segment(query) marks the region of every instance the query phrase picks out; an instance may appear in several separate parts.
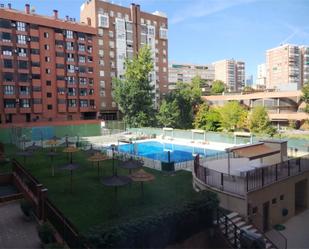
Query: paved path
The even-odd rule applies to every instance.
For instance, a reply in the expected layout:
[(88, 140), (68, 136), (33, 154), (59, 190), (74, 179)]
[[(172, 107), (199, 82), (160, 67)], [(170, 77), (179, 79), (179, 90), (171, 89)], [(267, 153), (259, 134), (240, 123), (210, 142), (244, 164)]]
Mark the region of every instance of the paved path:
[(309, 230), (308, 226), (309, 222), (309, 209), (307, 209), (307, 210), (294, 217), (290, 219), (285, 223), (284, 224), (286, 228), (286, 229), (282, 231), (282, 234), (287, 238), (288, 242), (288, 248), (291, 249), (309, 248)]
[(0, 205), (0, 249), (5, 248), (12, 248), (16, 249), (27, 248), (35, 249), (40, 248), (40, 241), (38, 237), (36, 228), (37, 224), (33, 221), (30, 222), (25, 220), (21, 211), (20, 208), (19, 202), (14, 202), (8, 204)]

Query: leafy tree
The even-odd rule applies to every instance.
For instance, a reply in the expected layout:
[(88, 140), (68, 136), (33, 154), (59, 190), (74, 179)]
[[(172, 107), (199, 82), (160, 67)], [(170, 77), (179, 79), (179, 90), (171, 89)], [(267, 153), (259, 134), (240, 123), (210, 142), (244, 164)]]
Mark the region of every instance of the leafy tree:
[(245, 86), (243, 90), (243, 92), (254, 92), (255, 90), (250, 86)]
[(137, 127), (148, 126), (152, 125), (154, 121), (154, 116), (153, 99), (154, 95), (152, 91), (153, 87), (150, 85), (149, 76), (150, 73), (153, 69), (153, 62), (150, 50), (147, 46), (143, 46), (140, 50), (137, 56), (134, 57), (133, 60), (126, 60), (125, 64), (126, 70), (124, 75), (124, 79), (117, 78), (113, 79), (115, 85), (114, 96), (115, 100), (119, 106), (119, 108), (124, 115), (124, 119), (129, 126)]
[(246, 120), (246, 118), (248, 114), (247, 110), (239, 104), (240, 103), (236, 101), (232, 101), (224, 104), (219, 110), (221, 118), (220, 123), (221, 121), (221, 126), (224, 130), (231, 131), (242, 128), (246, 128), (244, 120)]
[(219, 80), (215, 80), (212, 84), (211, 90), (211, 94), (219, 94), (224, 92), (225, 90), (225, 85), (223, 81)]
[(249, 121), (249, 123), (250, 131), (256, 133), (263, 134), (267, 134), (271, 135), (275, 132), (273, 127), (272, 126), (270, 121), (266, 110), (265, 107), (261, 106), (257, 106), (253, 108), (250, 114)]
[(308, 113), (309, 113), (309, 81), (305, 84), (304, 85), (302, 89), (302, 99), (306, 104), (305, 110), (304, 111)]
[(176, 100), (176, 99), (168, 103), (166, 100), (164, 100), (162, 101), (159, 112), (157, 116), (157, 119), (159, 124), (164, 126), (165, 127), (176, 127), (180, 114), (180, 112), (178, 108), (178, 104)]
[(220, 115), (217, 109), (209, 107), (206, 103), (204, 103), (200, 105), (197, 113), (194, 120), (194, 127), (200, 129), (202, 129), (208, 131), (216, 131), (219, 129), (220, 125)]

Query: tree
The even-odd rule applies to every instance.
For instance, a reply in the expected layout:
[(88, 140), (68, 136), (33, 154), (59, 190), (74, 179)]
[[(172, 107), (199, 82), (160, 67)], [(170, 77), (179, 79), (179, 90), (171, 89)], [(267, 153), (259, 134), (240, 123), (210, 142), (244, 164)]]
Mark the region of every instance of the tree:
[(153, 124), (154, 118), (154, 114), (153, 99), (154, 97), (153, 88), (150, 84), (149, 77), (150, 72), (153, 70), (153, 62), (150, 50), (147, 46), (143, 46), (140, 50), (137, 56), (134, 57), (133, 60), (126, 60), (125, 65), (126, 70), (124, 75), (124, 79), (116, 78), (112, 80), (115, 85), (114, 96), (115, 100), (119, 106), (119, 108), (124, 115), (124, 119), (129, 126), (136, 127), (149, 126)]
[(305, 110), (304, 111), (308, 113), (309, 113), (309, 81), (305, 84), (304, 85), (302, 89), (302, 99), (306, 104)]
[(168, 102), (165, 100), (163, 100), (161, 104), (159, 112), (157, 116), (158, 123), (163, 126), (166, 127), (176, 127), (180, 114), (180, 110), (179, 112), (177, 101), (175, 100)]
[(209, 107), (206, 103), (202, 103), (204, 104), (199, 105), (198, 111), (195, 117), (194, 122), (194, 127), (200, 129), (202, 129), (208, 131), (216, 131), (219, 129), (220, 125), (220, 115), (218, 111), (214, 108)]
[(225, 85), (223, 81), (219, 80), (215, 80), (212, 84), (211, 90), (211, 94), (219, 94), (224, 92), (225, 90)]
[(267, 134), (272, 135), (274, 132), (274, 128), (272, 127), (266, 110), (265, 107), (261, 106), (255, 106), (251, 111), (249, 117), (249, 123), (250, 131), (255, 133), (262, 134)]
[(248, 114), (247, 110), (243, 107), (236, 101), (232, 101), (224, 104), (219, 110), (221, 118), (220, 123), (221, 121), (221, 127), (226, 130), (229, 131), (233, 131), (237, 129), (246, 128), (246, 123), (245, 121)]

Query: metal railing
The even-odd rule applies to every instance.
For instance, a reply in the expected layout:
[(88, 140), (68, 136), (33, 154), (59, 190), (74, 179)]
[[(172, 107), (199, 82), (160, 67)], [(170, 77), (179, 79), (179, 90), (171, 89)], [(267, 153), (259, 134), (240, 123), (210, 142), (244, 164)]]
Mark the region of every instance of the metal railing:
[(309, 170), (309, 156), (303, 156), (305, 157), (293, 158), (288, 160), (277, 164), (255, 169), (250, 171), (245, 172), (245, 175), (237, 176), (228, 174), (211, 169), (207, 168), (199, 163), (194, 163), (194, 177), (195, 177), (204, 184), (218, 189), (224, 191), (241, 196), (243, 196), (248, 192), (256, 190), (264, 187), (286, 178), (297, 175)]

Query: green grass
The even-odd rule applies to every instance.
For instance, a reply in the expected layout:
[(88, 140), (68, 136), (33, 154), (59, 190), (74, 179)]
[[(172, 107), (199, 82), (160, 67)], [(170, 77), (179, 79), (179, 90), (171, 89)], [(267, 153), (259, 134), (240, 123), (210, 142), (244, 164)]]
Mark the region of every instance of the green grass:
[[(161, 172), (145, 168), (146, 171), (155, 175), (156, 180), (144, 184), (144, 196), (142, 199), (140, 183), (133, 183), (129, 186), (122, 187), (118, 189), (118, 199), (115, 198), (114, 189), (103, 186), (99, 180), (97, 173), (97, 168), (87, 161), (87, 155), (83, 152), (73, 153), (73, 161), (79, 163), (81, 167), (73, 172), (73, 194), (70, 193), (70, 172), (57, 169), (59, 166), (63, 165), (67, 162), (65, 153), (60, 152), (60, 147), (58, 150), (60, 155), (53, 161), (56, 169), (54, 178), (51, 174), (50, 160), (45, 156), (43, 152), (36, 153), (34, 157), (27, 160), (25, 166), (44, 186), (48, 188), (48, 196), (52, 201), (73, 223), (81, 232), (86, 232), (90, 227), (100, 224), (111, 224), (124, 221), (131, 218), (138, 217), (149, 214), (153, 211), (167, 207), (176, 206), (184, 202), (194, 198), (198, 195), (192, 188), (192, 176), (190, 172), (184, 171), (179, 171), (173, 176), (165, 174)], [(102, 176), (108, 176), (112, 174), (112, 160), (101, 162)], [(15, 146), (7, 145), (5, 149), (8, 156), (12, 158), (16, 151)], [(128, 170), (118, 169), (118, 174), (128, 175)], [(2, 172), (7, 170), (9, 166), (2, 167)], [(23, 162), (22, 158), (16, 157), (21, 162)]]

